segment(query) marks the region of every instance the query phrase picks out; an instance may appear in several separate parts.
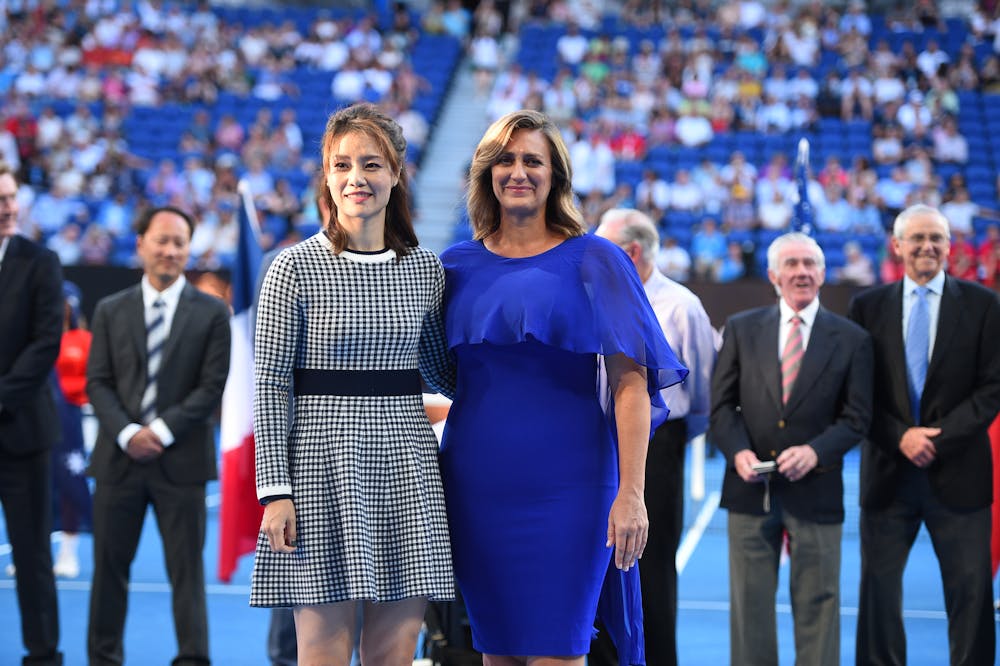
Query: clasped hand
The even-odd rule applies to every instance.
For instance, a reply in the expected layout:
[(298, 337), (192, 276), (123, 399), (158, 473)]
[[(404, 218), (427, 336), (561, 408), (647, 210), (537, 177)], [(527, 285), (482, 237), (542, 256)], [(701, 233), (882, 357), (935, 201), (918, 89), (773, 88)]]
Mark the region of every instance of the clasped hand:
[(907, 429), (901, 439), (899, 447), (902, 453), (915, 465), (920, 468), (927, 468), (936, 458), (936, 448), (931, 438), (941, 434), (941, 429), (934, 427), (912, 427)]
[(159, 457), (164, 452), (164, 447), (158, 436), (147, 426), (143, 426), (129, 441), (126, 447), (126, 452), (129, 457), (140, 463), (149, 462)]

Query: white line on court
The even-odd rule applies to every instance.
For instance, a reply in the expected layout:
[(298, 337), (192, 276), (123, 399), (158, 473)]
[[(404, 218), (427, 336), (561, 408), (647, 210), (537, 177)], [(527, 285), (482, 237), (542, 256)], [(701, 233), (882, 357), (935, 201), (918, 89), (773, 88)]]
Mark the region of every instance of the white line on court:
[[(205, 588), (208, 595), (244, 596), (249, 597), (250, 593), (250, 585), (218, 584), (207, 584)], [(170, 584), (165, 582), (131, 582), (128, 591), (136, 593), (170, 594), (172, 590)], [(57, 580), (57, 590), (89, 592), (91, 585), (89, 581)], [(0, 580), (0, 590), (9, 589), (14, 589), (15, 585), (14, 579)]]
[(682, 573), (709, 523), (718, 507), (720, 496), (720, 491), (714, 491), (706, 499), (694, 523), (685, 534), (678, 548), (675, 561), (678, 574)]
[[(728, 612), (730, 607), (729, 603), (725, 601), (687, 600), (679, 600), (678, 607), (685, 610), (697, 610), (719, 612)], [(927, 610), (903, 609), (903, 617), (911, 619), (947, 620), (946, 612), (942, 610)], [(791, 604), (778, 604), (775, 607), (778, 614), (791, 615), (792, 611)], [(845, 607), (841, 606), (840, 612), (842, 616), (857, 616), (859, 610), (855, 607)]]

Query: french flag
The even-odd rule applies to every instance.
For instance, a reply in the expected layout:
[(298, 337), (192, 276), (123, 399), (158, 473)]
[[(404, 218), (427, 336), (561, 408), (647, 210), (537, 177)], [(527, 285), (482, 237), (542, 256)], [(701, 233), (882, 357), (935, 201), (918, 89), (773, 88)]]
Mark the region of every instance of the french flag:
[(259, 228), (249, 183), (240, 180), (238, 188), (242, 200), (239, 209), (239, 239), (232, 275), (231, 361), (229, 374), (222, 399), (220, 441), (222, 455), (221, 474), (220, 538), (218, 568), (218, 579), (229, 583), (241, 556), (254, 551), (263, 511), (256, 498), (253, 423), (253, 395), (254, 377), (253, 354), (253, 311), (256, 306), (255, 286), (263, 255), (259, 242)]

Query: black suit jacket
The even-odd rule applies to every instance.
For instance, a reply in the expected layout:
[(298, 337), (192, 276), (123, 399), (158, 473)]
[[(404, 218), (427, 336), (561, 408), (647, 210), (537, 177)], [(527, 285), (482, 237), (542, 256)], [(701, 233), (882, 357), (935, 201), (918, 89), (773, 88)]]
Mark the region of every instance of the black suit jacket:
[(771, 474), (771, 492), (792, 516), (821, 523), (843, 522), (842, 459), (845, 453), (862, 439), (870, 424), (872, 381), (872, 343), (865, 331), (851, 322), (820, 307), (818, 311), (795, 385), (787, 405), (782, 405), (781, 372), (778, 349), (780, 309), (777, 305), (736, 314), (726, 322), (723, 342), (713, 376), (710, 440), (724, 452), (728, 460), (720, 505), (734, 512), (763, 515), (764, 483), (746, 483), (736, 472), (732, 461), (739, 450), (752, 449), (760, 460), (773, 460), (787, 447), (809, 443), (819, 456), (817, 468), (793, 484), (777, 473)]
[(60, 437), (59, 422), (47, 379), (58, 355), (63, 327), (62, 270), (57, 256), (52, 252), (20, 236), (12, 236), (9, 242), (0, 272), (0, 451), (12, 455), (25, 455), (48, 448)]
[[(931, 487), (942, 503), (957, 510), (987, 507), (992, 501), (992, 463), (987, 428), (1000, 410), (1000, 303), (996, 294), (981, 285), (947, 276), (942, 294), (936, 336), (921, 402), (921, 424), (943, 429), (941, 435), (933, 439), (938, 455), (928, 470)], [(909, 404), (902, 320), (902, 281), (863, 291), (850, 301), (848, 316), (869, 331), (874, 339), (876, 376), (873, 418), (869, 441), (863, 448), (860, 497), (863, 508), (882, 508), (895, 496), (899, 471), (911, 462), (898, 450), (903, 433), (914, 425)]]
[[(230, 328), (228, 308), (223, 302), (187, 284), (183, 289), (164, 349), (157, 385), (157, 412), (176, 439), (158, 460), (167, 478), (176, 483), (197, 483), (216, 478), (216, 456), (212, 418), (219, 405), (228, 373), (230, 357)], [(116, 440), (118, 434), (127, 424), (139, 422), (141, 398), (147, 383), (145, 323), (141, 287), (137, 285), (101, 300), (95, 310), (92, 327), (93, 338), (87, 369), (87, 391), (100, 425), (88, 472), (99, 481), (115, 482), (121, 479), (135, 463), (120, 449)]]

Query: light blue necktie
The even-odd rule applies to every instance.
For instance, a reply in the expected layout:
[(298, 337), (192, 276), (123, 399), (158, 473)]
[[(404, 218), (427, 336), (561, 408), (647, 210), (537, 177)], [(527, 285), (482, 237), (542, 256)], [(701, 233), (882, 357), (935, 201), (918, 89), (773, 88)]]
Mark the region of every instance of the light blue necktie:
[(929, 356), (929, 333), (930, 321), (927, 299), (928, 287), (920, 286), (914, 290), (915, 298), (909, 317), (905, 347), (911, 408), (915, 425), (920, 423), (920, 402), (925, 383)]

